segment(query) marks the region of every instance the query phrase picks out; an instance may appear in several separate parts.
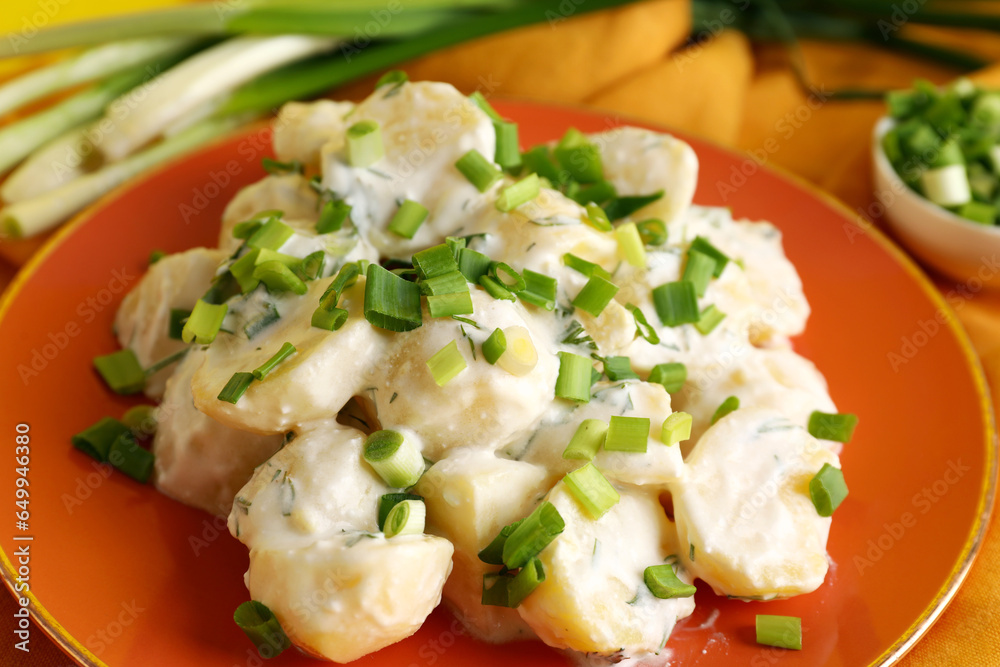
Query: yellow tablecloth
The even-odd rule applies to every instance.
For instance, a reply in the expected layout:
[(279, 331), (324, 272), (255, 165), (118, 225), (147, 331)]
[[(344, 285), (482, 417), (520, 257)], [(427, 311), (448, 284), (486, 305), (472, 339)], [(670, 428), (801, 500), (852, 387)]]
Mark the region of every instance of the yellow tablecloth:
[[(870, 46), (807, 42), (801, 46), (809, 77), (818, 92), (811, 100), (795, 82), (783, 48), (752, 46), (742, 34), (723, 29), (727, 16), (720, 14), (719, 29), (695, 45), (684, 46), (691, 27), (688, 0), (654, 0), (611, 11), (574, 17), (487, 38), (426, 57), (405, 67), (413, 79), (446, 80), (467, 91), (480, 89), (499, 96), (516, 96), (559, 103), (580, 103), (682, 129), (746, 152), (763, 148), (766, 142), (777, 142), (778, 150), (768, 150), (772, 162), (801, 175), (842, 199), (853, 210), (870, 204), (869, 134), (875, 119), (884, 112), (881, 102), (821, 102), (824, 92), (841, 87), (904, 88), (917, 76), (944, 83), (957, 72)], [(996, 521), (962, 589), (938, 622), (902, 661), (904, 666), (1000, 665), (1000, 529)], [(86, 3), (6, 0), (0, 16), (0, 33), (131, 8), (174, 4), (167, 0), (121, 0)], [(1000, 394), (1000, 295), (978, 293), (958, 312), (981, 358), (995, 397)], [(960, 44), (1000, 63), (1000, 38), (976, 32), (904, 27), (945, 43)], [(38, 246), (37, 242), (0, 244), (0, 289)], [(68, 661), (52, 645), (36, 640), (29, 663), (11, 663), (11, 642), (0, 642), (0, 664), (63, 665)], [(1000, 64), (973, 77), (1000, 87)], [(0, 626), (4, 627), (14, 606), (0, 598)], [(371, 87), (370, 81), (336, 94), (360, 96)]]

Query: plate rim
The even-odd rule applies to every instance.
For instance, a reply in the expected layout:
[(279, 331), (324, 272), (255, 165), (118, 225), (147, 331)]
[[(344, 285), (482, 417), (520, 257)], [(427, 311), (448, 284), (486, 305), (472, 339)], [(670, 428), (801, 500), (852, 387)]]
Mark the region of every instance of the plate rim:
[[(969, 337), (952, 308), (917, 262), (872, 222), (862, 225), (845, 202), (799, 175), (779, 165), (763, 164), (760, 168), (806, 192), (847, 220), (863, 234), (868, 236), (898, 264), (945, 317), (947, 327), (954, 334), (972, 374), (983, 422), (986, 459), (975, 521), (956, 561), (942, 586), (928, 605), (903, 633), (880, 655), (871, 662), (868, 667), (894, 664), (910, 651), (940, 617), (964, 582), (985, 540), (997, 495), (1000, 449), (991, 393), (981, 362)], [(45, 260), (76, 231), (127, 190), (141, 186), (182, 162), (241, 136), (271, 128), (271, 119), (258, 121), (216, 138), (195, 150), (163, 163), (139, 177), (123, 183), (101, 197), (60, 227), (19, 270), (0, 298), (0, 324), (25, 285)], [(740, 152), (711, 139), (623, 113), (579, 104), (546, 102), (514, 96), (498, 96), (494, 100), (544, 109), (563, 109), (614, 121), (617, 126), (632, 124), (677, 136), (685, 141), (692, 139), (738, 159)], [(21, 597), (29, 598), (27, 607), (33, 620), (64, 653), (86, 667), (109, 667), (60, 624), (29, 588)], [(0, 546), (0, 577), (13, 597), (20, 597), (14, 590), (16, 571), (5, 550)]]

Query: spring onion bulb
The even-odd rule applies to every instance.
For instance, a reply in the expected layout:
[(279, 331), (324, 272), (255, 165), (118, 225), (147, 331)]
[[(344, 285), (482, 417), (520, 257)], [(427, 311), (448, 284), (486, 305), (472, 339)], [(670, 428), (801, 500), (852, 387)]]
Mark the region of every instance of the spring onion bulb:
[(517, 325), (504, 328), (502, 333), (506, 343), (506, 347), (496, 361), (496, 365), (512, 375), (517, 376), (523, 376), (528, 374), (536, 367), (538, 360), (538, 354), (529, 332), (525, 327)]
[(971, 191), (964, 164), (954, 164), (925, 170), (920, 177), (920, 182), (927, 199), (943, 207), (959, 206), (970, 201), (971, 197)]
[(366, 439), (363, 452), (364, 459), (385, 482), (389, 487), (406, 488), (415, 485), (423, 473), (424, 463), (420, 450), (400, 432), (393, 430), (382, 430), (371, 433)]
[(35, 198), (60, 187), (85, 175), (91, 167), (100, 161), (100, 157), (95, 155), (95, 150), (89, 137), (93, 129), (92, 125), (83, 125), (67, 132), (50, 141), (26, 157), (7, 177), (0, 186), (0, 200), (7, 204), (11, 204)]
[(378, 505), (377, 524), (380, 531), (384, 530), (385, 523), (391, 510), (398, 504), (405, 500), (415, 500), (422, 501), (423, 497), (416, 494), (403, 492), (385, 494), (380, 497)]
[(408, 499), (395, 504), (388, 514), (384, 523), (383, 531), (387, 539), (398, 536), (423, 533), (425, 528), (426, 512), (425, 504), (422, 500)]

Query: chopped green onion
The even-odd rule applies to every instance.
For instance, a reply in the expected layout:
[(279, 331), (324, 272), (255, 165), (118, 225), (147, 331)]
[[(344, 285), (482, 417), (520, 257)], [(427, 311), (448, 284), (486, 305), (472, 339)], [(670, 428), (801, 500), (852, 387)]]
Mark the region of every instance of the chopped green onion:
[(451, 272), (421, 281), (420, 285), (420, 289), (423, 294), (430, 296), (463, 292), (468, 293), (469, 287), (464, 275), (456, 270)]
[(270, 218), (247, 239), (247, 245), (253, 248), (277, 250), (289, 240), (294, 233), (294, 229), (277, 218)]
[(487, 573), (483, 575), (483, 584), (481, 598), (481, 604), (485, 606), (490, 606), (509, 607), (509, 586), (514, 578), (508, 573)]
[(735, 411), (740, 408), (740, 401), (738, 397), (734, 396), (729, 396), (721, 403), (711, 418), (710, 424), (713, 425), (722, 418)]
[(401, 492), (403, 493), (391, 493), (382, 495), (379, 500), (377, 524), (380, 531), (384, 530), (385, 521), (388, 516), (390, 511), (399, 503), (406, 500), (416, 500), (423, 501), (423, 497), (417, 494)]
[(503, 355), (507, 348), (507, 341), (504, 333), (501, 328), (496, 328), (482, 345), (483, 354), (488, 363), (492, 365)]
[(499, 565), (503, 565), (503, 550), (505, 542), (510, 535), (525, 519), (522, 518), (502, 528), (496, 537), (483, 549), (479, 552), (478, 556), (481, 561), (488, 564)]
[(245, 393), (254, 380), (253, 374), (249, 372), (236, 372), (230, 379), (218, 395), (216, 399), (233, 404), (236, 404)]
[(507, 345), (506, 351), (497, 359), (497, 365), (508, 373), (517, 376), (525, 375), (533, 370), (537, 364), (538, 354), (527, 328), (515, 324), (503, 330)]
[(634, 222), (628, 222), (618, 226), (614, 232), (621, 253), (629, 264), (638, 268), (646, 268), (646, 256), (644, 246), (636, 225)]
[(467, 288), (464, 292), (457, 292), (428, 296), (427, 299), (429, 314), (432, 318), (445, 317), (456, 315), (470, 314), (474, 312), (473, 301), (470, 293)]
[(534, 173), (550, 182), (554, 184), (562, 184), (566, 183), (569, 177), (568, 172), (561, 171), (550, 156), (549, 149), (543, 145), (539, 145), (522, 154), (522, 162), (529, 173)]
[(341, 229), (345, 221), (349, 219), (352, 207), (343, 200), (331, 200), (324, 204), (315, 228), (318, 234), (324, 234), (331, 233)]
[(392, 430), (379, 430), (370, 434), (365, 441), (363, 457), (390, 488), (406, 488), (416, 484), (424, 471), (424, 460), (416, 446), (399, 432)]
[(756, 633), (756, 640), (758, 644), (796, 650), (802, 650), (802, 642), (801, 619), (797, 617), (758, 614), (755, 621)]
[(232, 234), (234, 239), (248, 240), (263, 224), (263, 221), (254, 219), (238, 223), (233, 227)]
[(662, 426), (660, 439), (663, 443), (669, 446), (677, 444), (690, 438), (693, 421), (692, 416), (685, 412), (674, 412), (666, 418)]
[(266, 605), (256, 601), (249, 601), (241, 604), (235, 611), (233, 617), (234, 621), (253, 643), (261, 655), (275, 656), (291, 646), (291, 642), (283, 630), (279, 622)]
[(273, 370), (277, 365), (298, 351), (291, 342), (284, 342), (280, 350), (257, 368), (252, 371), (254, 378), (259, 381), (263, 381)]
[(577, 191), (571, 194), (567, 192), (568, 196), (582, 206), (592, 203), (599, 205), (614, 199), (617, 197), (617, 191), (614, 185), (607, 180), (603, 180), (586, 187), (582, 187)]
[(533, 199), (539, 195), (541, 186), (537, 174), (531, 174), (521, 180), (501, 190), (500, 194), (496, 202), (496, 208), (502, 212), (507, 212), (511, 211)]
[(252, 274), (254, 278), (264, 283), (271, 292), (279, 292), (291, 291), (299, 295), (303, 295), (309, 290), (304, 282), (285, 264), (280, 260), (269, 260), (256, 265)]
[(497, 281), (487, 275), (482, 275), (479, 279), (479, 284), (486, 290), (489, 295), (495, 299), (511, 301), (516, 301), (514, 294), (504, 287)]
[(292, 267), (295, 274), (303, 281), (310, 281), (315, 280), (322, 276), (323, 271), (325, 267), (326, 257), (325, 252), (321, 250), (317, 250), (303, 258), (296, 266)]
[(644, 244), (651, 246), (659, 246), (664, 244), (667, 240), (667, 229), (665, 223), (659, 219), (653, 218), (637, 223), (637, 229)]
[(610, 356), (604, 359), (604, 374), (612, 381), (618, 381), (632, 379), (639, 379), (639, 376), (632, 370), (629, 357), (625, 356)]
[(697, 236), (690, 244), (688, 252), (696, 251), (709, 256), (715, 260), (716, 264), (713, 274), (717, 279), (720, 276), (726, 265), (731, 260), (728, 256), (713, 245), (705, 237)]
[(809, 489), (811, 499), (819, 515), (823, 517), (830, 517), (848, 495), (848, 489), (841, 470), (826, 462), (818, 473), (810, 480)]
[(651, 371), (647, 381), (649, 382), (661, 384), (668, 393), (674, 393), (680, 390), (687, 378), (687, 372), (686, 367), (683, 363), (675, 362), (668, 363), (656, 364)]
[(260, 282), (259, 278), (255, 278), (253, 275), (261, 250), (254, 247), (230, 265), (230, 272), (239, 284), (242, 293), (247, 294), (258, 286)]
[(399, 208), (390, 221), (388, 227), (388, 231), (392, 232), (399, 236), (409, 239), (413, 238), (419, 228), (426, 219), (428, 215), (428, 210), (422, 205), (415, 201), (407, 199), (403, 201)]
[(423, 500), (407, 499), (396, 504), (389, 513), (385, 521), (383, 529), (386, 538), (412, 534), (420, 534), (424, 532), (426, 516), (426, 508)]
[(154, 454), (138, 446), (133, 435), (129, 432), (119, 436), (112, 444), (108, 454), (108, 461), (116, 468), (133, 479), (141, 483), (148, 481), (154, 466)]
[(565, 522), (554, 505), (547, 501), (543, 501), (539, 506), (514, 529), (506, 539), (503, 546), (503, 563), (509, 570), (525, 566), (530, 560), (534, 558), (557, 536), (565, 530)]
[(554, 150), (555, 158), (570, 176), (581, 183), (594, 183), (603, 179), (603, 169), (600, 152), (597, 146), (578, 130), (570, 128), (564, 135)]
[(280, 315), (273, 303), (264, 302), (264, 311), (249, 321), (244, 325), (243, 330), (249, 340), (251, 340), (261, 332), (272, 324), (280, 319)]
[(664, 196), (664, 191), (660, 190), (649, 195), (642, 195), (618, 197), (610, 202), (605, 208), (608, 216), (611, 220), (618, 220), (629, 216), (646, 206), (660, 199)]
[(652, 290), (654, 306), (663, 325), (671, 327), (675, 327), (686, 323), (696, 323), (701, 317), (698, 309), (696, 292), (694, 284), (689, 281), (681, 280), (660, 285)]
[(166, 252), (162, 250), (156, 249), (150, 252), (148, 259), (148, 265), (152, 266), (165, 257), (168, 256)]
[(587, 204), (585, 208), (586, 215), (584, 220), (593, 227), (598, 230), (604, 232), (612, 231), (613, 228), (611, 222), (602, 208), (596, 204)]
[(686, 584), (678, 578), (673, 565), (668, 563), (645, 568), (643, 576), (644, 582), (649, 590), (656, 598), (664, 599), (690, 597), (694, 595), (697, 589), (694, 585)]
[(563, 459), (592, 460), (604, 444), (609, 424), (599, 419), (586, 419), (581, 422), (562, 455)]
[(611, 274), (595, 263), (590, 262), (570, 253), (563, 254), (563, 263), (569, 267), (588, 277), (596, 274), (606, 279), (610, 280)]
[(597, 274), (591, 276), (586, 284), (572, 301), (572, 305), (596, 317), (600, 315), (619, 290), (617, 286)]
[(636, 334), (651, 344), (656, 345), (660, 344), (660, 338), (654, 327), (649, 323), (644, 313), (639, 307), (632, 304), (627, 304), (626, 308), (633, 314), (633, 318), (636, 326)]
[(407, 73), (401, 70), (390, 70), (381, 76), (377, 81), (375, 85), (375, 89), (381, 88), (383, 86), (393, 84), (397, 85), (405, 83), (409, 80)]
[(587, 403), (590, 399), (592, 362), (590, 358), (567, 352), (559, 352), (559, 370), (555, 388), (555, 396), (579, 402)]
[[(526, 288), (526, 281), (522, 275), (506, 263), (501, 262), (491, 263), (489, 276), (499, 283), (503, 287), (509, 291), (517, 293)], [(509, 279), (505, 281), (504, 277)]]
[(202, 300), (211, 305), (219, 305), (224, 303), (229, 299), (241, 293), (240, 285), (230, 271), (226, 271), (222, 274), (217, 276), (213, 279), (212, 285), (202, 297)]
[(143, 435), (149, 435), (155, 432), (157, 425), (157, 407), (149, 405), (138, 405), (130, 408), (122, 415), (121, 422), (134, 433), (139, 433)]
[(711, 304), (701, 311), (699, 319), (694, 325), (699, 332), (704, 335), (708, 335), (725, 319), (726, 315), (717, 308), (715, 304)]
[(447, 246), (457, 261), (457, 256), (460, 249), (465, 248), (467, 244), (467, 239), (464, 237), (458, 237), (448, 236), (445, 240)]
[(976, 201), (969, 201), (960, 207), (957, 213), (959, 216), (977, 223), (988, 225), (994, 225), (997, 214), (997, 207), (992, 205)]
[(459, 350), (456, 341), (452, 340), (429, 358), (426, 364), (438, 386), (443, 386), (467, 367), (466, 361)]
[(125, 349), (106, 355), (95, 357), (93, 362), (96, 369), (110, 389), (116, 393), (124, 395), (134, 394), (142, 391), (145, 385), (146, 375), (133, 350), (126, 348)]
[(529, 269), (525, 269), (522, 274), (525, 285), (523, 289), (516, 291), (518, 297), (527, 302), (549, 311), (554, 310), (557, 293), (557, 280), (547, 275), (535, 272)]
[(220, 329), (228, 309), (227, 304), (210, 304), (200, 298), (196, 304), (182, 330), (182, 340), (186, 343), (196, 342), (201, 345), (208, 345), (214, 340)]
[(455, 166), (479, 192), (484, 193), (495, 183), (502, 178), (502, 173), (494, 164), (489, 161), (475, 148), (471, 149), (455, 162)]
[(377, 122), (372, 120), (358, 121), (346, 130), (346, 151), (347, 161), (352, 167), (361, 168), (370, 166), (379, 160), (384, 156), (384, 151), (381, 130)]
[(467, 279), (470, 282), (478, 284), (480, 277), (488, 274), (492, 263), (489, 257), (477, 251), (463, 247), (458, 250), (456, 258), (459, 270)]
[(336, 294), (333, 305), (335, 305), (340, 296), (345, 289), (354, 285), (361, 271), (359, 264), (352, 262), (343, 266), (325, 291), (321, 301), (330, 294)]
[(102, 462), (107, 461), (112, 444), (122, 435), (130, 432), (128, 426), (117, 420), (109, 417), (105, 417), (71, 438), (71, 442), (74, 447), (96, 460)]
[(412, 256), (412, 262), (422, 280), (427, 280), (460, 271), (453, 252), (447, 244), (440, 244), (416, 253)]
[(304, 170), (303, 164), (299, 160), (294, 160), (287, 162), (282, 162), (266, 157), (262, 159), (262, 166), (267, 173), (271, 175), (294, 174), (302, 174)]
[(690, 282), (694, 285), (697, 296), (704, 296), (706, 289), (716, 270), (716, 260), (712, 257), (696, 250), (689, 250), (687, 254), (687, 259), (682, 279)]
[(144, 370), (146, 377), (150, 377), (161, 370), (179, 361), (186, 355), (189, 350), (185, 348), (155, 362)]
[(329, 331), (337, 331), (345, 324), (349, 316), (348, 310), (337, 307), (326, 308), (322, 304), (315, 309), (311, 318), (311, 325), (315, 327)]
[(616, 415), (610, 417), (609, 426), (604, 445), (606, 451), (622, 451), (642, 453), (647, 452), (647, 445), (650, 429), (650, 419), (643, 417), (629, 417)]
[(469, 99), (488, 115), (493, 122), (502, 122), (503, 118), (497, 113), (482, 94), (481, 92), (476, 91), (469, 95)]
[(589, 462), (583, 466), (565, 475), (564, 480), (571, 493), (593, 519), (598, 520), (612, 507), (620, 500), (619, 494), (611, 484), (597, 468)]
[(493, 121), (496, 139), (495, 162), (504, 169), (514, 169), (522, 165), (522, 161), (519, 146), (518, 127), (517, 123)]
[(294, 256), (278, 252), (270, 249), (265, 248), (255, 250), (256, 256), (255, 265), (259, 265), (270, 261), (275, 261), (279, 262), (290, 269), (294, 269), (301, 264), (302, 260)]
[(849, 442), (853, 435), (854, 430), (858, 422), (858, 416), (851, 414), (823, 413), (819, 411), (815, 411), (810, 414), (808, 425), (808, 431), (813, 437), (845, 443)]
[(507, 608), (517, 608), (545, 579), (544, 567), (539, 559), (533, 558), (525, 565), (519, 571), (507, 585)]
[(376, 264), (369, 264), (367, 271), (367, 279), (365, 287), (364, 315), (369, 322), (375, 326), (395, 332), (409, 331), (422, 325), (422, 318), (420, 304), (420, 287), (415, 283), (405, 280)]

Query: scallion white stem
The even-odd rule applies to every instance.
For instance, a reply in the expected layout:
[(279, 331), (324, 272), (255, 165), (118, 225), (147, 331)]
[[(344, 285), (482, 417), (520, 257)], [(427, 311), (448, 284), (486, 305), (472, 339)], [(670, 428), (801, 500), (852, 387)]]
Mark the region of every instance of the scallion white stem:
[(92, 131), (92, 125), (84, 125), (59, 136), (31, 154), (15, 169), (9, 175), (0, 186), (0, 198), (7, 205), (34, 198), (55, 189), (86, 174), (91, 163), (94, 149), (87, 135)]

